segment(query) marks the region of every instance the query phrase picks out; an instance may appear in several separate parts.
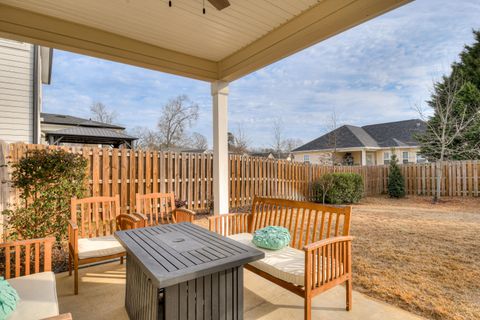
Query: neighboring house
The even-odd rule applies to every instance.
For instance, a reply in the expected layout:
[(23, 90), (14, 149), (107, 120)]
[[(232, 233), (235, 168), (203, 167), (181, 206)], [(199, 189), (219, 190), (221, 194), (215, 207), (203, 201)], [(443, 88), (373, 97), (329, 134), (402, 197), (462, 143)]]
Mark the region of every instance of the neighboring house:
[(247, 154), (252, 157), (260, 157), (270, 159), (283, 160), (292, 161), (293, 157), (291, 153), (284, 152), (280, 153), (274, 152), (251, 152)]
[(377, 165), (388, 164), (394, 152), (397, 156), (400, 163), (409, 163), (426, 162), (419, 154), (419, 143), (415, 140), (414, 135), (425, 131), (426, 125), (422, 120), (416, 119), (402, 121), (369, 125), (361, 127), (349, 125), (342, 126), (294, 150), (293, 151), (295, 161), (302, 162), (307, 162), (315, 164), (324, 164), (331, 163), (332, 153), (335, 149), (335, 160), (339, 163), (354, 165)]
[(252, 157), (258, 157), (270, 159), (275, 159), (275, 158), (272, 152), (251, 152), (247, 154)]
[(117, 147), (121, 145), (131, 146), (132, 141), (137, 139), (123, 133), (125, 128), (70, 116), (42, 113), (42, 85), (51, 83), (53, 49), (22, 42), (14, 41), (0, 38), (0, 140), (9, 143), (21, 142), (28, 143), (72, 144), (109, 145)]
[(74, 145), (105, 145), (117, 148), (121, 146), (131, 148), (134, 140), (138, 139), (124, 133), (125, 128), (120, 126), (67, 115), (43, 113), (41, 115), (41, 142), (53, 145), (65, 144)]
[(22, 42), (0, 39), (0, 140), (9, 143), (19, 142), (32, 143), (40, 143), (40, 113), (42, 109), (42, 84), (50, 84), (51, 78), (52, 54), (52, 49), (26, 43)]

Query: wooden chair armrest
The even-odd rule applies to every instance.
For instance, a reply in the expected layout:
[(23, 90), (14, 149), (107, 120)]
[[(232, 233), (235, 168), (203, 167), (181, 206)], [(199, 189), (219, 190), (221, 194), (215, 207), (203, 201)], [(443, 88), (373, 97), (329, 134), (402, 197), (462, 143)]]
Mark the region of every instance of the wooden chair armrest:
[(352, 261), (351, 254), (351, 245), (353, 238), (352, 236), (339, 236), (318, 241), (305, 246), (303, 249), (305, 252), (305, 289), (307, 293), (315, 294), (339, 284), (345, 281), (352, 279), (351, 266)]
[(74, 222), (72, 220), (68, 220), (68, 227), (72, 229), (73, 230), (78, 230), (78, 225)]
[(222, 214), (210, 217), (209, 218), (209, 230), (225, 236), (241, 233), (251, 233), (251, 221), (252, 213), (235, 213), (233, 214)]
[(145, 215), (141, 213), (137, 212), (134, 212), (129, 215), (132, 215), (139, 219), (138, 226), (139, 227), (144, 227), (148, 225), (148, 217)]
[(42, 319), (43, 320), (73, 320), (71, 313), (64, 313), (66, 314), (62, 314), (55, 316)]
[(78, 227), (76, 223), (71, 220), (68, 220), (68, 237), (69, 247), (73, 252), (77, 252), (78, 250)]
[(134, 215), (130, 214), (122, 214), (124, 213), (120, 214), (116, 217), (117, 226), (121, 229), (119, 230), (126, 230), (133, 229), (137, 228), (141, 226), (141, 219)]
[(188, 222), (193, 223), (196, 213), (194, 211), (184, 208), (177, 208), (173, 213), (173, 218), (175, 223)]
[(339, 242), (350, 242), (352, 241), (354, 237), (352, 236), (340, 236), (336, 237), (333, 237), (317, 241), (304, 246), (303, 250), (307, 252), (310, 251), (323, 247), (327, 245)]

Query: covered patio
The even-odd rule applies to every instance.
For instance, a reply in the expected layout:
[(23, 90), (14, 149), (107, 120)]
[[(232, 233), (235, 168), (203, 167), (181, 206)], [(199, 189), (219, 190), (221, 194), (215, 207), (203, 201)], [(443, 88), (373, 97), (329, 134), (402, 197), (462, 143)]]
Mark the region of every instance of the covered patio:
[[(61, 313), (71, 312), (74, 320), (105, 319), (127, 320), (128, 316), (124, 307), (125, 293), (125, 266), (115, 262), (81, 269), (80, 278), (82, 289), (77, 297), (72, 291), (72, 277), (68, 277), (68, 272), (57, 274), (57, 290)], [(246, 270), (244, 288), (244, 320), (263, 319), (268, 320), (285, 319), (303, 319), (303, 299), (294, 294), (275, 285), (261, 277)], [(353, 292), (354, 308), (349, 312), (345, 311), (343, 299), (345, 292), (344, 286), (337, 286), (313, 300), (312, 309), (312, 319), (333, 320), (365, 319), (378, 320), (419, 320), (423, 318), (371, 298), (357, 292)]]
[(228, 105), (229, 83), (328, 38), (375, 17), (410, 2), (410, 0), (310, 0), (260, 1), (250, 2), (231, 0), (228, 7), (218, 11), (210, 2), (184, 0), (162, 1), (147, 0), (141, 1), (101, 1), (89, 0), (81, 1), (67, 0), (59, 2), (55, 0), (0, 0), (0, 36), (6, 38), (87, 55), (210, 82), (213, 106), (214, 194), (215, 214), (228, 213)]
[[(213, 131), (213, 187), (214, 215), (227, 214), (229, 210), (228, 105), (229, 83), (247, 75), (310, 46), (409, 2), (410, 0), (319, 0), (252, 1), (230, 0), (230, 5), (222, 10), (218, 10), (207, 1), (179, 0), (166, 1), (152, 0), (132, 1), (58, 0), (0, 0), (0, 37), (12, 39), (142, 67), (211, 83)], [(127, 319), (124, 307), (125, 267), (115, 263), (80, 269), (81, 292), (78, 296), (73, 295), (71, 277), (66, 273), (56, 275), (60, 312), (72, 312), (74, 319)], [(245, 272), (245, 319), (302, 319), (304, 314), (303, 299), (249, 272)], [(415, 317), (398, 309), (355, 293), (353, 310), (346, 313), (343, 299), (337, 297), (345, 295), (344, 288), (338, 286), (313, 300), (313, 319), (417, 319)]]

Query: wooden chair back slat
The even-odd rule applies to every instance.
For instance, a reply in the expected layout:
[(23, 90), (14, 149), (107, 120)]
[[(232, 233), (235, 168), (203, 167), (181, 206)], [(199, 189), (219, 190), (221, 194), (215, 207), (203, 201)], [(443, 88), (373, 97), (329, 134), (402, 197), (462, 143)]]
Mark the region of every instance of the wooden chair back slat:
[(147, 217), (147, 226), (162, 224), (168, 224), (173, 222), (172, 215), (176, 208), (175, 205), (175, 198), (173, 193), (152, 193), (148, 194), (136, 194), (136, 211), (143, 214)]
[(79, 226), (79, 238), (88, 238), (111, 235), (117, 230), (116, 219), (120, 214), (120, 203), (119, 196), (117, 195), (113, 197), (93, 197), (80, 199), (74, 198), (71, 199), (71, 219)]
[(286, 228), (290, 231), (292, 240), (290, 246), (300, 249), (304, 246), (317, 241), (336, 236), (344, 236), (349, 235), (351, 207), (347, 206), (333, 206), (314, 203), (281, 199), (256, 197), (255, 196), (252, 207), (252, 223), (249, 229), (250, 232), (272, 225), (282, 226)]
[(30, 265), (31, 257), (30, 259), (31, 249), (31, 245), (29, 242), (25, 247), (25, 274), (29, 275), (30, 273)]
[(40, 271), (40, 242), (36, 242), (35, 245), (35, 273), (41, 272)]
[[(32, 266), (35, 274), (41, 271), (51, 271), (51, 262), (52, 246), (55, 240), (52, 236), (51, 238), (34, 239), (3, 243), (0, 244), (0, 256), (4, 256), (5, 260), (3, 264), (0, 264), (0, 276), (2, 276), (6, 279), (10, 279), (12, 276), (17, 277), (23, 276), (31, 274)], [(34, 261), (30, 258), (34, 255)], [(42, 267), (40, 263), (43, 259)]]

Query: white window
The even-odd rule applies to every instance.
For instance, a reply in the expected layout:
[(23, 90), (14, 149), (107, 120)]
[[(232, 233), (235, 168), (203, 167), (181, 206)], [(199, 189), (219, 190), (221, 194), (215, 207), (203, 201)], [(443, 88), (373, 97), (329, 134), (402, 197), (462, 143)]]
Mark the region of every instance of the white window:
[(406, 164), (409, 162), (409, 152), (404, 152), (402, 153), (403, 163)]
[(390, 155), (390, 152), (384, 152), (384, 164), (389, 164), (390, 162), (390, 157), (391, 159)]
[(308, 155), (304, 155), (304, 161), (305, 163), (309, 163), (310, 161), (310, 156)]

